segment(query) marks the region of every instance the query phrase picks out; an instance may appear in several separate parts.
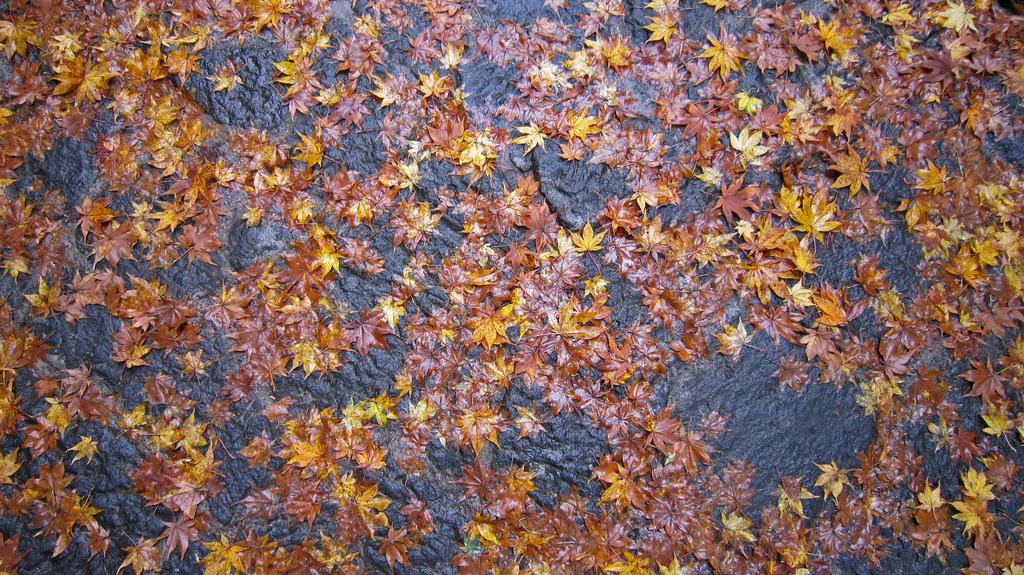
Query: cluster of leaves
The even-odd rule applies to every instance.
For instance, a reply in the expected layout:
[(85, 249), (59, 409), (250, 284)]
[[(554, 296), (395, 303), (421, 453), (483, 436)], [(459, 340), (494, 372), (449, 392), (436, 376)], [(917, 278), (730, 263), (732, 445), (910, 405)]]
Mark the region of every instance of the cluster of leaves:
[[(455, 0), (372, 0), (354, 4), (318, 0), (14, 1), (0, 13), (0, 269), (0, 500), (4, 513), (52, 545), (52, 555), (113, 556), (119, 572), (158, 572), (187, 557), (210, 575), (368, 572), (372, 553), (399, 570), (438, 532), (430, 501), (391, 501), (378, 484), (385, 473), (440, 478), (429, 450), (462, 450), (473, 462), (456, 471), (463, 539), (442, 541), (459, 573), (725, 573), (822, 574), (843, 557), (880, 565), (895, 541), (944, 563), (952, 557), (967, 575), (1024, 574), (1020, 450), (1024, 435), (1024, 178), (992, 150), (1020, 135), (1019, 98), (1024, 97), (1024, 27), (990, 0), (848, 0), (804, 10), (798, 4), (708, 0), (691, 11), (662, 0), (638, 7), (620, 0), (546, 1), (530, 21), (496, 20), (483, 3)], [(651, 399), (674, 365), (761, 353), (755, 337), (780, 353), (778, 386), (795, 394), (814, 384), (853, 388), (876, 433), (854, 469), (822, 461), (817, 477), (780, 476), (774, 505), (755, 510), (752, 464), (715, 458), (715, 444), (728, 432), (728, 413), (678, 414)], [(554, 433), (552, 419), (571, 414), (602, 433), (606, 450), (589, 462), (600, 496), (540, 492), (530, 464), (495, 465), (504, 438)], [(194, 90), (247, 97), (241, 61), (204, 65), (219, 45), (275, 45), (274, 88), (289, 120), (276, 131), (218, 125), (194, 98)], [(75, 482), (106, 463), (101, 435), (133, 446), (128, 491), (155, 511), (161, 530), (120, 525)], [(621, 175), (623, 190), (599, 189), (591, 220), (572, 230), (547, 195), (539, 164)], [(37, 169), (61, 141), (85, 142), (99, 178), (90, 189), (49, 189)], [(285, 228), (292, 241), (234, 269), (225, 242), (234, 229)], [(54, 335), (85, 320), (110, 326), (104, 362), (67, 365), (71, 343)], [(514, 78), (500, 103), (477, 98), (463, 82), (467, 63), (509, 70)], [(212, 508), (238, 464), (256, 471), (228, 521)], [(859, 246), (847, 284), (833, 285), (818, 272), (838, 244)], [(342, 374), (387, 355), (399, 364), (382, 392)], [(883, 264), (890, 249), (905, 249), (919, 283), (900, 291)], [(20, 532), (0, 536), (0, 571), (15, 574), (29, 549)], [(182, 269), (215, 270), (220, 284), (193, 291), (169, 278)], [(354, 281), (387, 286), (376, 301), (364, 302), (339, 287)], [(318, 380), (341, 391), (330, 405), (311, 399), (302, 387)], [(372, 173), (351, 168), (346, 153), (372, 154)], [(512, 388), (535, 391), (532, 405), (509, 404)], [(259, 422), (233, 452), (238, 420)], [(927, 475), (937, 459), (953, 480)]]

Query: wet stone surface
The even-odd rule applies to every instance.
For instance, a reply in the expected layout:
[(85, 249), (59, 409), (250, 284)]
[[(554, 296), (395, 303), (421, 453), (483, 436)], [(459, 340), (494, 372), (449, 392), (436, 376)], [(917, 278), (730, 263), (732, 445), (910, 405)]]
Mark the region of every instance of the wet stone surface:
[(249, 226), (242, 220), (238, 220), (232, 227), (229, 233), (227, 251), (229, 260), (233, 269), (237, 271), (247, 268), (257, 262), (266, 260), (286, 250), (293, 238), (292, 232), (278, 222), (271, 221), (263, 222), (255, 226)]
[[(777, 498), (773, 492), (780, 476), (813, 478), (820, 472), (814, 464), (835, 460), (841, 468), (856, 467), (857, 456), (873, 439), (874, 423), (856, 403), (851, 386), (840, 390), (828, 385), (812, 385), (799, 394), (789, 390), (780, 390), (775, 374), (781, 354), (768, 337), (755, 337), (754, 344), (770, 353), (753, 351), (741, 355), (738, 362), (722, 356), (671, 369), (658, 386), (664, 388), (669, 402), (684, 422), (696, 423), (700, 415), (715, 410), (728, 418), (728, 431), (722, 439), (714, 444), (719, 460), (726, 462), (743, 459), (753, 464), (757, 471), (751, 485), (755, 493), (752, 509), (760, 509), (771, 505)], [(793, 349), (783, 353), (793, 354)]]
[(41, 170), (43, 181), (48, 189), (61, 190), (67, 205), (75, 205), (81, 202), (82, 198), (90, 196), (94, 191), (93, 187), (96, 182), (96, 166), (93, 152), (94, 142), (72, 139), (62, 138), (57, 140), (41, 163)]
[[(185, 87), (213, 118), (219, 123), (238, 128), (258, 128), (272, 130), (281, 129), (287, 118), (287, 111), (274, 87), (274, 63), (285, 59), (280, 51), (264, 43), (255, 41), (242, 46), (213, 46), (202, 52), (200, 63), (201, 73), (194, 74), (185, 82)], [(208, 79), (221, 73), (227, 66), (232, 66), (241, 82), (232, 89), (215, 90), (215, 82)]]
[[(761, 509), (774, 506), (779, 476), (803, 477), (806, 486), (820, 473), (816, 464), (835, 461), (840, 468), (857, 468), (859, 455), (876, 437), (875, 420), (857, 404), (855, 387), (813, 383), (800, 393), (780, 389), (775, 373), (783, 357), (803, 357), (804, 350), (758, 333), (737, 360), (717, 353), (690, 363), (669, 362), (667, 372), (650, 378), (657, 407), (668, 407), (689, 429), (713, 409), (728, 418), (728, 431), (712, 443), (717, 469), (742, 459), (755, 467), (751, 505), (743, 512), (757, 522)], [(141, 537), (158, 538), (173, 516), (133, 493), (132, 475), (145, 454), (113, 426), (92, 422), (71, 427), (54, 452), (24, 465), (14, 481), (36, 475), (40, 465), (64, 461), (79, 493), (88, 493), (111, 537), (110, 553), (90, 558), (80, 532), (69, 552), (52, 558), (53, 542), (38, 538), (22, 518), (0, 516), (0, 533), (20, 535), (26, 557), (19, 566), (20, 574), (119, 573), (125, 550)], [(51, 347), (49, 364), (62, 368), (85, 367), (129, 408), (145, 400), (144, 378), (156, 373), (175, 373), (175, 385), (198, 404), (197, 413), (204, 418), (227, 377), (241, 366), (232, 341), (207, 324), (201, 350), (215, 362), (204, 379), (180, 376), (180, 357), (158, 350), (147, 355), (147, 366), (129, 369), (111, 359), (114, 337), (122, 322), (97, 306), (90, 306), (86, 317), (70, 325), (57, 314), (30, 324)], [(375, 540), (362, 543), (362, 565), (369, 574), (458, 573), (451, 561), (465, 542), (465, 526), (472, 518), (462, 489), (455, 483), (475, 460), (472, 451), (433, 438), (428, 446), (425, 472), (411, 475), (396, 468), (392, 452), (385, 471), (356, 473), (375, 482), (392, 503), (386, 513), (396, 527), (406, 521), (397, 510), (414, 498), (426, 502), (433, 516), (434, 530), (408, 552), (408, 565), (391, 565)], [(572, 489), (593, 500), (601, 498), (605, 485), (594, 479), (594, 466), (609, 449), (606, 434), (580, 412), (550, 416), (540, 392), (516, 381), (497, 408), (529, 407), (543, 414), (544, 431), (521, 438), (513, 425), (499, 435), (500, 449), (488, 443), (480, 458), (495, 469), (522, 467), (534, 474), (533, 504), (548, 509)], [(199, 53), (198, 68), (182, 87), (217, 125), (230, 130), (266, 130), (294, 145), (291, 127), (310, 134), (314, 123), (306, 118), (291, 119), (272, 65), (288, 56), (265, 35), (243, 43), (215, 43)], [(261, 412), (270, 402), (269, 385), (263, 384), (228, 423), (217, 430), (222, 492), (203, 506), (218, 529), (252, 529), (290, 546), (332, 531), (330, 504), (312, 526), (278, 517), (264, 524), (249, 525), (241, 501), (255, 490), (269, 486), (285, 462), (278, 456), (266, 467), (248, 465), (239, 454), (257, 435), (281, 430)], [(180, 260), (167, 269), (152, 270), (146, 260), (121, 261), (119, 274), (158, 279), (172, 295), (205, 305), (244, 270), (262, 262), (278, 262), (307, 231), (273, 217), (251, 227), (236, 216), (245, 210), (244, 200), (233, 198), (213, 264)], [(599, 219), (608, 199), (631, 196), (626, 176), (603, 165), (560, 160), (556, 141), (525, 156), (518, 145), (500, 159), (500, 172), (472, 185), (494, 198), (524, 175), (539, 182), (539, 195), (562, 226), (571, 232)], [(365, 358), (350, 350), (337, 373), (307, 377), (293, 365), (274, 382), (273, 397), (294, 399), (293, 413), (346, 406), (382, 394), (393, 394), (412, 347), (405, 337), (408, 315), (399, 322), (385, 349), (372, 349)], [(865, 296), (854, 280), (853, 262), (862, 255), (877, 256), (886, 280), (902, 295), (923, 290), (921, 247), (899, 219), (886, 237), (855, 241), (837, 232), (813, 246), (820, 267), (805, 284), (849, 289), (859, 300)], [(15, 188), (37, 194), (28, 183), (36, 178), (65, 198), (68, 222), (78, 217), (74, 207), (103, 192), (95, 154), (97, 126), (77, 138), (58, 136), (42, 158), (28, 158)], [(372, 309), (392, 292), (411, 256), (408, 249), (393, 246), (388, 214), (348, 235), (365, 240), (382, 255), (384, 271), (373, 275), (344, 264), (331, 282), (329, 295), (354, 310)], [(453, 79), (465, 91), (472, 121), (488, 119), (515, 95), (520, 71), (490, 61), (469, 47)], [(373, 179), (390, 153), (401, 155), (408, 149), (389, 150), (380, 139), (387, 113), (370, 97), (363, 126), (348, 126), (339, 143), (325, 149), (325, 170), (344, 168)], [(845, 557), (827, 572), (837, 575), (958, 573), (967, 562), (955, 552), (944, 565), (902, 541), (895, 541), (879, 569)], [(484, 27), (510, 21), (529, 28), (539, 17), (568, 19), (586, 11), (578, 4), (556, 13), (539, 0), (481, 3), (477, 17)], [(750, 29), (749, 18), (700, 4), (687, 8), (678, 32), (700, 43), (721, 28), (738, 35)], [(614, 271), (605, 276), (616, 329), (652, 320), (643, 293)], [(924, 475), (948, 488), (960, 483), (960, 475), (921, 424), (907, 430), (908, 440), (921, 457)], [(438, 206), (440, 189), (464, 191), (471, 186), (444, 161), (426, 157), (419, 165), (421, 179), (409, 197)], [(890, 217), (901, 201), (915, 197), (912, 171), (893, 167), (871, 175), (871, 188)], [(464, 244), (466, 219), (449, 211), (420, 249), (436, 265)], [(680, 183), (680, 203), (658, 211), (667, 223), (710, 209), (720, 191), (692, 178)], [(625, 15), (604, 32), (624, 35), (636, 47), (648, 44), (650, 11), (645, 2), (624, 2)], [(409, 56), (409, 42), (389, 31), (384, 33), (391, 54), (379, 71), (410, 79), (429, 69)], [(429, 315), (453, 306), (449, 293), (432, 284), (408, 301), (409, 312)], [(329, 32), (349, 35), (366, 3), (331, 2)], [(641, 100), (636, 127), (651, 125), (657, 89), (625, 78), (619, 88)], [(184, 557), (169, 553), (161, 573), (202, 574), (203, 546), (197, 541)], [(1024, 162), (1024, 140), (1019, 137), (983, 143), (983, 152), (1019, 167)], [(968, 361), (935, 360), (958, 402), (969, 388), (958, 376), (971, 367)], [(775, 79), (749, 66), (734, 88), (769, 98), (764, 87)], [(73, 462), (67, 452), (81, 434), (95, 438), (101, 449), (92, 462)], [(879, 340), (885, 333), (871, 310), (846, 329), (868, 340)], [(793, 80), (804, 86), (818, 85), (832, 70), (821, 62), (801, 68)], [(80, 269), (94, 268), (84, 239), (74, 234), (67, 251)], [(353, 80), (326, 56), (316, 66), (326, 85)], [(779, 173), (750, 170), (746, 182), (776, 189), (782, 184)], [(27, 292), (7, 276), (0, 277), (0, 294), (22, 305)], [(233, 89), (215, 90), (213, 78), (232, 66), (240, 81)], [(959, 414), (979, 435), (980, 405), (966, 402)], [(804, 14), (827, 14), (830, 4), (813, 0), (797, 4)], [(30, 398), (36, 373), (18, 380), (16, 389)], [(668, 138), (675, 155), (694, 146), (675, 135)], [(410, 35), (423, 33), (425, 15), (417, 9)], [(135, 196), (114, 197), (114, 207), (129, 212)], [(13, 75), (8, 59), (0, 57), (0, 84)], [(523, 236), (515, 231), (492, 243), (502, 249)], [(309, 192), (321, 208), (329, 208), (319, 188)], [(0, 446), (5, 453), (20, 446), (7, 437)], [(821, 501), (807, 503), (811, 517), (822, 509)], [(1014, 506), (1001, 501), (1000, 513), (1015, 515)], [(964, 535), (954, 532), (954, 545), (966, 545)], [(847, 199), (840, 199), (841, 210), (855, 210)]]
[(566, 228), (581, 229), (586, 222), (594, 220), (609, 198), (629, 196), (624, 177), (621, 173), (610, 171), (607, 166), (582, 163), (569, 164), (558, 159), (556, 150), (552, 149), (547, 151), (537, 150), (530, 156), (532, 173), (541, 184), (540, 192), (550, 209), (559, 216), (561, 222)]

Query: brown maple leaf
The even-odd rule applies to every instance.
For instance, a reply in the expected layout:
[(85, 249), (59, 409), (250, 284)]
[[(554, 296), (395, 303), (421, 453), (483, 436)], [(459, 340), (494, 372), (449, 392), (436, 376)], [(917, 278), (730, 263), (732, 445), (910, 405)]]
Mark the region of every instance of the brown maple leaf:
[(168, 558), (173, 551), (177, 549), (181, 558), (185, 556), (191, 542), (198, 539), (201, 531), (205, 530), (205, 521), (202, 513), (191, 519), (183, 517), (171, 522), (163, 522), (166, 528), (156, 540), (165, 539), (164, 560)]
[(368, 355), (370, 349), (376, 348), (383, 349), (387, 347), (386, 336), (394, 333), (379, 310), (365, 311), (361, 313), (359, 320), (354, 322), (351, 327), (353, 332), (355, 345), (359, 354), (364, 357)]
[(981, 397), (983, 402), (990, 403), (997, 397), (1005, 397), (1004, 383), (1006, 379), (993, 370), (990, 360), (983, 364), (979, 361), (971, 360), (972, 369), (960, 375), (961, 378), (972, 383), (972, 388), (964, 397)]
[(737, 179), (727, 186), (721, 187), (721, 195), (713, 208), (721, 210), (727, 221), (732, 224), (734, 215), (745, 221), (749, 221), (750, 217), (749, 209), (756, 209), (756, 205), (750, 200), (757, 191), (757, 186), (750, 186), (742, 187), (742, 179)]

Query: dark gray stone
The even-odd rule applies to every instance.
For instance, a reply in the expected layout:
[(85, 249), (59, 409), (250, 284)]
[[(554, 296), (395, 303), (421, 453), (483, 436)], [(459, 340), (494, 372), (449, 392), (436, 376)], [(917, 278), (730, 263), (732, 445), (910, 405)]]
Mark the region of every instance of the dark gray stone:
[(622, 197), (630, 195), (623, 175), (619, 172), (613, 172), (604, 165), (598, 165), (581, 162), (565, 162), (558, 157), (558, 151), (553, 147), (547, 150), (535, 149), (530, 155), (534, 176), (540, 183), (540, 192), (550, 208), (558, 217), (563, 226), (573, 230), (581, 229), (586, 222), (595, 220), (597, 215), (604, 210), (606, 201), (609, 197)]
[(286, 250), (294, 237), (293, 233), (281, 223), (275, 220), (266, 219), (256, 226), (248, 226), (244, 220), (240, 219), (234, 222), (229, 232), (227, 246), (228, 258), (234, 270), (238, 271), (246, 268), (259, 261), (265, 260)]
[[(278, 49), (258, 40), (253, 40), (243, 45), (216, 45), (201, 51), (200, 73), (192, 74), (185, 83), (185, 87), (213, 118), (219, 123), (238, 128), (258, 128), (274, 130), (282, 127), (288, 118), (287, 110), (274, 86), (275, 62), (285, 61), (286, 57)], [(234, 63), (238, 69), (237, 75), (243, 82), (232, 90), (213, 91), (214, 83), (207, 78), (217, 73), (218, 68), (227, 63)]]
[[(715, 410), (728, 417), (728, 432), (712, 445), (717, 449), (716, 465), (744, 458), (757, 470), (751, 485), (755, 494), (751, 510), (758, 510), (775, 502), (774, 490), (781, 476), (794, 476), (812, 480), (819, 472), (814, 463), (827, 463), (834, 460), (843, 468), (856, 467), (856, 455), (870, 443), (874, 436), (873, 418), (863, 416), (863, 410), (855, 403), (852, 385), (837, 391), (832, 385), (812, 384), (801, 394), (780, 390), (774, 373), (778, 366), (779, 352), (763, 353), (749, 347), (742, 352), (738, 362), (719, 354), (708, 359), (672, 368), (656, 386), (665, 386), (675, 413), (687, 424), (694, 425), (702, 414)], [(769, 349), (774, 345), (762, 333), (753, 340), (758, 348)]]

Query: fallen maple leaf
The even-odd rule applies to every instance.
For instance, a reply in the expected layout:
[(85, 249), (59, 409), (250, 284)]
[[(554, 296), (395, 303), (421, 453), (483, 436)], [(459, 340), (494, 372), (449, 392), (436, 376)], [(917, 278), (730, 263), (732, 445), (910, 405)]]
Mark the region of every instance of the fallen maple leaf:
[(575, 233), (571, 234), (572, 241), (577, 251), (584, 253), (600, 251), (602, 248), (601, 243), (605, 236), (605, 232), (600, 232), (595, 235), (591, 224), (588, 222), (584, 227), (580, 234)]
[(651, 32), (647, 42), (654, 42), (663, 41), (667, 47), (670, 40), (675, 31), (675, 22), (671, 19), (658, 16), (654, 16), (649, 24), (643, 27), (647, 30)]
[(569, 129), (569, 140), (576, 138), (582, 141), (586, 140), (587, 136), (601, 132), (601, 128), (598, 125), (597, 118), (590, 116), (587, 110), (581, 110), (577, 113), (570, 110), (567, 113), (567, 121)]
[(352, 327), (356, 349), (361, 356), (367, 356), (371, 348), (386, 348), (387, 342), (384, 336), (391, 335), (393, 331), (379, 310), (362, 311), (359, 320), (353, 323)]
[(964, 396), (971, 397), (981, 397), (983, 402), (990, 403), (997, 397), (1005, 397), (1004, 383), (1005, 378), (993, 370), (991, 360), (983, 364), (979, 361), (970, 360), (972, 368), (959, 376), (972, 384), (971, 390)]
[(546, 136), (540, 127), (531, 122), (528, 126), (522, 126), (515, 128), (521, 135), (513, 139), (512, 143), (526, 146), (523, 155), (529, 154), (535, 147), (539, 146), (544, 150), (544, 143)]
[(869, 161), (860, 157), (851, 147), (846, 154), (842, 154), (836, 159), (836, 163), (829, 166), (829, 169), (839, 172), (840, 176), (835, 181), (832, 185), (832, 188), (838, 188), (849, 187), (850, 197), (856, 196), (861, 187), (870, 191), (870, 185), (867, 167)]
[(468, 324), (471, 329), (473, 329), (471, 341), (475, 343), (482, 343), (487, 348), (509, 342), (506, 332), (509, 324), (506, 318), (502, 316), (499, 311), (498, 313), (472, 319)]
[(796, 230), (806, 232), (819, 241), (823, 241), (823, 234), (836, 229), (842, 224), (834, 219), (836, 206), (834, 202), (829, 202), (827, 192), (820, 190), (812, 196), (806, 189), (800, 197), (786, 186), (780, 189), (780, 204), (783, 209), (798, 225)]
[(738, 320), (736, 326), (726, 325), (723, 328), (723, 333), (715, 334), (721, 346), (719, 352), (724, 355), (730, 355), (737, 358), (743, 346), (750, 343), (753, 339), (753, 335), (748, 333), (742, 320)]
[(749, 58), (738, 49), (735, 38), (725, 30), (724, 25), (720, 30), (718, 38), (708, 35), (707, 39), (710, 44), (698, 57), (708, 59), (708, 67), (711, 72), (718, 71), (723, 81), (732, 72), (742, 72), (741, 60)]
[(748, 163), (757, 163), (759, 157), (765, 155), (769, 149), (761, 144), (763, 133), (759, 130), (752, 130), (745, 127), (737, 134), (729, 133), (730, 144), (734, 150), (740, 153), (740, 157), (741, 161), (744, 165)]
[(976, 32), (977, 30), (974, 23), (974, 17), (963, 2), (954, 2), (951, 0), (946, 0), (946, 4), (945, 8), (935, 13), (935, 17), (942, 26), (955, 31), (959, 34), (966, 28)]
[(750, 217), (749, 209), (755, 208), (755, 204), (750, 200), (758, 189), (754, 186), (750, 186), (742, 187), (742, 179), (737, 178), (730, 185), (721, 187), (721, 194), (714, 207), (721, 210), (727, 221), (732, 224), (734, 215), (742, 220), (749, 221)]

